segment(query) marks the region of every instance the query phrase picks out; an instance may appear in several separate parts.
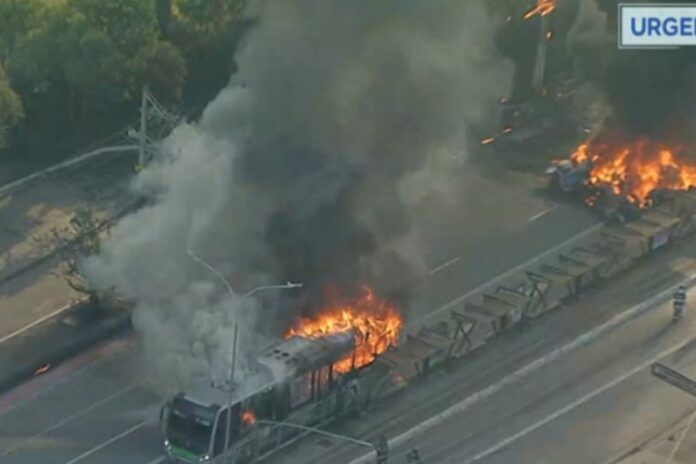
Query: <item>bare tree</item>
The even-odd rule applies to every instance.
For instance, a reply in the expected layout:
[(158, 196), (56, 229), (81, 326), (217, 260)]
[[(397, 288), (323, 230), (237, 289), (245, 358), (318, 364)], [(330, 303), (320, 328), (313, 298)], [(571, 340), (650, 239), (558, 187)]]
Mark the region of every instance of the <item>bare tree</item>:
[(100, 253), (102, 234), (105, 228), (105, 224), (99, 221), (95, 214), (94, 210), (88, 207), (80, 206), (75, 212), (70, 221), (70, 226), (67, 236), (54, 231), (54, 237), (59, 241), (64, 260), (61, 272), (67, 283), (71, 288), (88, 299), (96, 307), (100, 307), (96, 303), (108, 296), (92, 288), (80, 270), (80, 261), (86, 257)]

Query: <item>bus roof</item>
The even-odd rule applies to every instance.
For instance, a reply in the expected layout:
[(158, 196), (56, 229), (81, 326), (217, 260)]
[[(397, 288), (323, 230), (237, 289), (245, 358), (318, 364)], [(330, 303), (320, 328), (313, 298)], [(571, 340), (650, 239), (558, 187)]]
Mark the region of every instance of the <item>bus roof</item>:
[[(341, 359), (355, 348), (355, 340), (352, 331), (328, 336), (323, 338), (311, 339), (297, 336), (277, 343), (264, 350), (260, 356), (256, 357), (255, 368), (253, 372), (249, 373), (235, 385), (232, 395), (232, 404), (237, 403), (257, 393), (273, 387), (277, 384), (293, 377), (299, 373), (311, 371), (325, 365), (329, 365)], [(223, 387), (214, 388), (209, 382), (203, 382), (197, 385), (183, 396), (189, 400), (207, 407), (216, 404), (220, 406), (226, 405), (230, 399), (228, 391)]]

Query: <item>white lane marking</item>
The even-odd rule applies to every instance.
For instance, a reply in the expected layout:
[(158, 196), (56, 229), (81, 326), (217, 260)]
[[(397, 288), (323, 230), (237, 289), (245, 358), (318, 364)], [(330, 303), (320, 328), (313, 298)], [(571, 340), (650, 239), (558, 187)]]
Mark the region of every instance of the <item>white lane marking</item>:
[(132, 390), (141, 384), (137, 383), (122, 389), (107, 397), (95, 402), (87, 407), (77, 412), (40, 431), (34, 435), (23, 440), (11, 447), (0, 452), (0, 457), (7, 455), (14, 451), (23, 447), (28, 443), (53, 431), (80, 417), (102, 405), (107, 403)]
[(614, 387), (649, 367), (655, 362), (663, 358), (672, 354), (692, 342), (695, 339), (689, 338), (667, 349), (622, 375), (581, 397), (537, 422), (528, 426), (517, 433), (501, 441), (464, 462), (461, 464), (471, 464), (489, 456), (501, 450), (517, 440), (551, 422), (563, 415), (575, 409), (590, 400)]
[(454, 264), (459, 261), (462, 258), (458, 256), (434, 268), (429, 271), (430, 275), (432, 275)]
[(536, 220), (553, 211), (558, 208), (558, 204), (548, 208), (528, 218), (527, 222), (532, 222)]
[(163, 455), (147, 463), (148, 464), (160, 464), (164, 462), (166, 458), (166, 455)]
[[(656, 304), (665, 300), (675, 291), (676, 285), (619, 314), (602, 324), (577, 337), (573, 340), (526, 365), (496, 382), (464, 399), (388, 441), (390, 448), (394, 448), (438, 425), (451, 417), (461, 413), (480, 401), (490, 397), (494, 394), (574, 350), (605, 334), (651, 308)], [(373, 458), (373, 453), (369, 453), (350, 462), (350, 464), (364, 464)], [(696, 281), (696, 272), (687, 279), (689, 285)]]
[(67, 304), (56, 310), (39, 318), (17, 330), (11, 333), (0, 338), (0, 344), (9, 340), (25, 332), (39, 324), (49, 319), (62, 313), (75, 306), (77, 302), (73, 302)]
[(413, 322), (412, 329), (416, 329), (423, 326), (432, 318), (437, 315), (450, 309), (476, 294), (481, 292), (486, 289), (493, 286), (502, 281), (509, 278), (525, 269), (530, 267), (534, 263), (545, 259), (549, 256), (553, 254), (584, 237), (600, 229), (605, 224), (598, 223), (578, 233), (570, 238), (533, 258), (499, 275), (493, 279), (454, 299), (424, 316), (421, 320)]
[(67, 462), (66, 464), (74, 464), (88, 457), (113, 443), (136, 431), (146, 425), (148, 421), (144, 420), (145, 421), (140, 422), (134, 426), (125, 431), (94, 447), (73, 459)]

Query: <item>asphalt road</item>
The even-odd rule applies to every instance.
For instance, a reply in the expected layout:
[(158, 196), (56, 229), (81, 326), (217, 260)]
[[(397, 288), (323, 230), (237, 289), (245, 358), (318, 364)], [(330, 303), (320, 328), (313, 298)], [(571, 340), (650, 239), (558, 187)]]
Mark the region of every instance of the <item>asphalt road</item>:
[[(161, 462), (162, 450), (156, 423), (161, 401), (154, 392), (146, 367), (141, 365), (138, 343), (134, 338), (111, 343), (71, 361), (0, 398), (0, 464), (74, 464), (78, 463), (119, 464), (127, 463), (146, 464)], [(509, 186), (506, 191), (490, 183), (491, 195), (479, 191), (478, 198), (491, 213), (482, 215), (477, 223), (468, 222), (465, 215), (453, 214), (446, 235), (430, 256), (433, 268), (448, 264), (431, 275), (438, 293), (428, 300), (433, 305), (414, 309), (421, 315), (436, 308), (440, 301), (445, 303), (589, 227), (595, 222), (594, 217), (578, 207), (554, 205), (531, 194), (528, 188)], [(421, 227), (428, 228), (427, 220)]]
[[(5, 338), (23, 331), (28, 326), (68, 307), (79, 295), (68, 286), (63, 275), (62, 265), (64, 258), (53, 254), (62, 241), (56, 239), (54, 233), (64, 238), (70, 236), (70, 221), (76, 209), (83, 205), (88, 205), (102, 218), (111, 216), (136, 200), (128, 188), (133, 172), (133, 154), (118, 153), (101, 156), (79, 165), (37, 179), (5, 196), (0, 195), (0, 272), (0, 344)], [(31, 264), (47, 256), (51, 257), (38, 264)]]
[(693, 340), (696, 316), (676, 326), (669, 325), (670, 307), (667, 303), (587, 346), (539, 370), (531, 377), (512, 384), (466, 411), (405, 442), (393, 452), (405, 454), (411, 447), (417, 447), (426, 463), (470, 464), (474, 463), (497, 464), (598, 464), (611, 462), (624, 453), (658, 435), (692, 412), (694, 399), (655, 378), (650, 373), (650, 363), (660, 360), (692, 376), (696, 373), (696, 344)]

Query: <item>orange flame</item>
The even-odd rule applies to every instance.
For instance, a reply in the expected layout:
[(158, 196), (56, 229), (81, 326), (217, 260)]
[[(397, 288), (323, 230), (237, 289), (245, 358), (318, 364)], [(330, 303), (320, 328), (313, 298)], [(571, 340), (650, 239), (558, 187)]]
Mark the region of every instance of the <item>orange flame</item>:
[(524, 19), (527, 20), (537, 15), (542, 16), (546, 16), (555, 10), (555, 0), (537, 0), (537, 4), (534, 8), (529, 11), (524, 15)]
[(592, 162), (592, 168), (589, 181), (591, 185), (609, 188), (614, 194), (627, 197), (631, 201), (642, 207), (649, 206), (649, 194), (657, 189), (685, 190), (696, 185), (696, 163), (690, 164), (678, 163), (675, 156), (675, 149), (668, 146), (641, 138), (632, 143), (624, 145), (582, 143), (570, 157), (575, 163)]
[(383, 353), (391, 346), (396, 344), (403, 325), (403, 320), (398, 310), (393, 306), (375, 296), (371, 289), (367, 288), (362, 295), (350, 302), (325, 309), (316, 317), (299, 319), (287, 333), (287, 338), (294, 336), (301, 336), (309, 338), (316, 338), (342, 332), (354, 330), (356, 347), (354, 353), (334, 365), (335, 371), (341, 373), (349, 372), (353, 367), (360, 368), (372, 362), (378, 354)]
[(256, 421), (257, 420), (256, 415), (253, 411), (248, 410), (243, 412), (241, 418), (242, 422), (247, 425), (253, 425)]
[(34, 375), (36, 376), (41, 375), (47, 372), (50, 368), (50, 364), (45, 364), (35, 370)]

